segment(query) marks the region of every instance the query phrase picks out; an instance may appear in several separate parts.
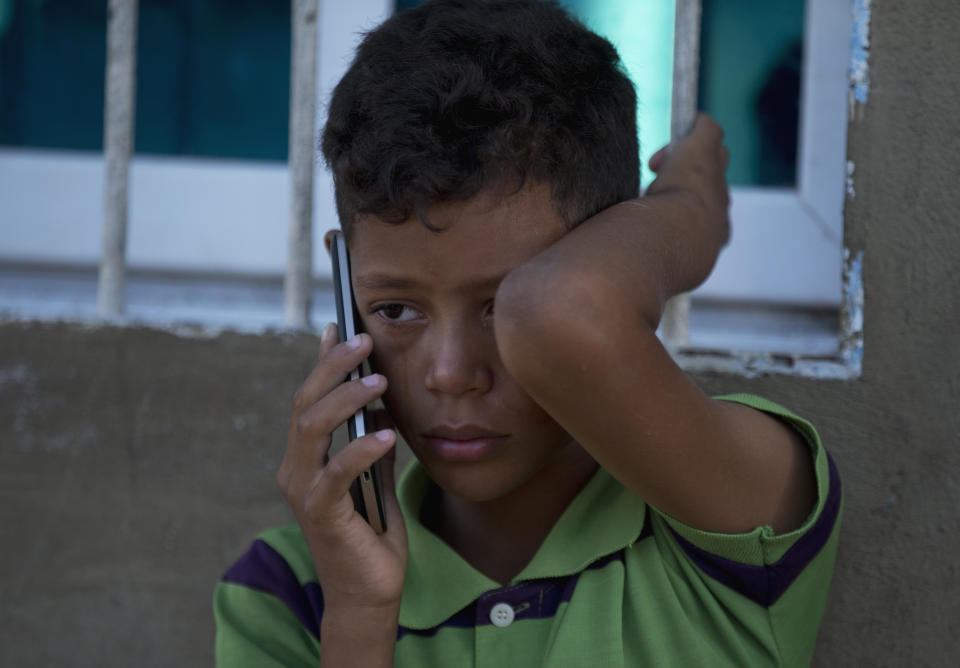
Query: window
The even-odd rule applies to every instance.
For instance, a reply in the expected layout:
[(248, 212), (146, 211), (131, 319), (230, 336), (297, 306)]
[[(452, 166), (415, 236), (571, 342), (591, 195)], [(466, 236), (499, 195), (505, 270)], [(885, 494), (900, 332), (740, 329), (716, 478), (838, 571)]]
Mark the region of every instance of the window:
[[(290, 46), (290, 4), (259, 0), (139, 0), (136, 153), (131, 162), (127, 255), (129, 317), (159, 323), (200, 318), (201, 322), (252, 329), (283, 325), (282, 275), (286, 264), (286, 235), (290, 196), (286, 159)], [(106, 3), (12, 0), (0, 14), (0, 196), (2, 207), (0, 258), (0, 310), (12, 315), (93, 318), (103, 216), (103, 163), (102, 154)], [(392, 7), (388, 0), (357, 0), (350, 3), (321, 2), (318, 47), (318, 117), (323, 117), (323, 102), (349, 62), (358, 33), (385, 19)], [(317, 169), (315, 225), (319, 230), (336, 225), (331, 186), (324, 172)], [(326, 253), (317, 243), (313, 260), (320, 276), (328, 275)], [(15, 118), (34, 118), (32, 110), (43, 109), (46, 115), (25, 126)], [(325, 308), (326, 290), (318, 290), (318, 308)], [(15, 105), (29, 105), (11, 116)]]
[[(289, 3), (141, 0), (136, 156), (132, 159), (128, 263), (142, 293), (174, 284), (181, 315), (152, 316), (146, 306), (129, 314), (153, 321), (191, 316), (188, 293), (221, 324), (281, 325), (280, 281), (286, 261), (285, 237), (289, 212), (289, 183), (285, 164), (289, 39)], [(846, 178), (845, 147), (851, 9), (848, 3), (821, 0), (704, 0), (700, 102), (725, 125), (734, 157), (731, 165), (733, 238), (709, 280), (693, 294), (691, 344), (695, 350), (745, 351), (828, 357), (837, 353), (842, 264), (842, 208)], [(67, 313), (82, 317), (94, 311), (77, 305), (94, 292), (102, 216), (102, 106), (105, 9), (85, 3), (11, 1), (12, 13), (0, 17), (0, 200), (3, 204), (0, 288), (7, 311), (24, 313), (8, 286), (27, 283), (24, 272), (38, 266), (72, 268), (56, 280), (78, 293)], [(586, 24), (615, 42), (639, 91), (638, 119), (645, 158), (668, 140), (673, 30), (673, 3), (638, 3), (631, 0), (563, 0)], [(322, 122), (325, 100), (350, 60), (359, 33), (416, 0), (356, 0), (350, 3), (321, 2), (318, 53), (318, 117)], [(319, 232), (337, 223), (329, 174), (316, 170), (314, 228)], [(330, 277), (322, 244), (314, 244), (314, 271), (321, 284)], [(328, 291), (318, 283), (314, 322), (330, 318)], [(233, 300), (251, 303), (246, 321), (222, 305)], [(244, 104), (233, 80), (251, 82)]]
[[(841, 295), (842, 223), (845, 171), (847, 69), (851, 15), (849, 4), (827, 0), (753, 2), (749, 0), (709, 0), (704, 3), (705, 37), (703, 41), (703, 102), (729, 129), (729, 139), (742, 147), (731, 163), (733, 240), (711, 278), (696, 294), (702, 298), (809, 307), (838, 307)], [(789, 141), (760, 141), (767, 135), (786, 134), (764, 121), (765, 109), (783, 104), (776, 88), (790, 86), (798, 63), (800, 88), (795, 170), (789, 170)], [(737, 87), (754, 92), (727, 96), (720, 94), (722, 73), (715, 70), (737, 71), (746, 75)], [(759, 120), (750, 127), (738, 118), (736, 108), (752, 111)], [(802, 41), (798, 42), (795, 23), (803, 17)], [(782, 146), (779, 158), (768, 155), (772, 146)]]
[[(705, 0), (704, 5), (704, 36), (702, 44), (701, 100), (728, 130), (728, 141), (741, 146), (740, 157), (731, 159), (733, 239), (708, 281), (693, 294), (690, 341), (702, 348), (808, 355), (815, 359), (798, 365), (789, 357), (783, 370), (822, 373), (844, 375), (844, 365), (833, 367), (814, 358), (834, 358), (840, 351), (843, 250), (842, 212), (846, 178), (845, 154), (849, 49), (853, 18), (849, 3), (820, 0), (778, 0), (767, 2)], [(771, 123), (771, 109), (787, 119), (793, 111), (783, 104), (787, 88), (799, 86), (794, 145), (788, 124)], [(723, 95), (723, 70), (743, 72), (742, 82), (732, 85), (737, 95)], [(757, 121), (750, 127), (736, 117), (736, 108), (751, 111)]]

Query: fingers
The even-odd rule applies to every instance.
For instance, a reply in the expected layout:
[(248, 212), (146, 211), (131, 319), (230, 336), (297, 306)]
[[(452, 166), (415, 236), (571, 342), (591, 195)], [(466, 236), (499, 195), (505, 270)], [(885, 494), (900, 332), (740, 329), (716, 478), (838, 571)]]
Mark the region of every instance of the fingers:
[[(393, 430), (381, 430), (356, 439), (330, 459), (314, 478), (313, 489), (309, 492), (310, 502), (318, 504), (318, 507), (331, 507), (349, 495), (349, 487), (356, 478), (382, 458), (395, 446), (396, 434)], [(392, 475), (382, 477), (384, 486), (387, 478), (392, 479)]]
[(359, 334), (343, 344), (336, 344), (336, 337), (331, 333), (336, 331), (328, 327), (323, 330), (320, 349), (321, 359), (294, 396), (294, 416), (298, 415), (329, 393), (346, 378), (353, 369), (359, 366), (372, 350), (372, 338), (367, 334)]
[(286, 452), (276, 479), (287, 496), (304, 492), (304, 486), (324, 464), (331, 442), (331, 433), (363, 406), (379, 397), (386, 390), (386, 381), (383, 376), (376, 374), (350, 382), (343, 382), (348, 374), (359, 365), (372, 349), (372, 341), (368, 334), (361, 334), (342, 344), (337, 344), (336, 327), (328, 325), (322, 332), (319, 350), (320, 360), (294, 397)]
[(325, 325), (321, 332), (320, 339), (320, 344), (318, 352), (318, 359), (323, 359), (329, 352), (337, 342), (337, 327), (336, 323), (330, 322)]
[(703, 112), (699, 112), (696, 118), (690, 134), (704, 134), (716, 141), (722, 141), (724, 137), (724, 131), (718, 122), (709, 115)]
[(652, 172), (658, 173), (663, 164), (669, 155), (670, 149), (670, 145), (668, 144), (657, 151), (651, 156), (648, 162), (649, 167)]
[(694, 124), (688, 133), (682, 137), (675, 139), (672, 145), (673, 149), (669, 154), (680, 154), (686, 156), (702, 156), (705, 150), (708, 156), (710, 151), (715, 151), (718, 158), (722, 157), (722, 152), (725, 148), (724, 143), (725, 134), (723, 129), (712, 117), (700, 111), (696, 118)]
[(648, 162), (649, 168), (655, 173), (659, 174), (668, 160), (676, 154), (680, 160), (691, 155), (696, 155), (705, 148), (715, 147), (717, 159), (724, 173), (729, 163), (730, 152), (723, 142), (725, 134), (723, 128), (711, 117), (701, 111), (697, 116), (693, 126), (688, 134), (661, 148), (652, 155)]
[[(295, 396), (286, 452), (277, 477), (281, 489), (306, 536), (324, 545), (333, 545), (367, 541), (377, 538), (356, 512), (350, 492), (353, 481), (395, 447), (397, 436), (393, 428), (384, 428), (356, 439), (335, 454), (330, 454), (332, 432), (362, 408), (382, 395), (387, 390), (387, 379), (378, 373), (353, 380), (344, 380), (372, 351), (373, 343), (369, 334), (360, 334), (348, 342), (338, 343), (335, 328), (329, 325), (321, 332), (318, 362)], [(395, 497), (391, 469), (380, 478), (387, 488), (384, 510), (388, 518), (387, 522), (397, 527), (390, 540), (397, 555), (405, 549), (405, 542), (400, 545), (396, 536), (404, 536), (403, 523)], [(391, 425), (383, 411), (371, 411), (370, 424)], [(369, 555), (369, 545), (359, 551)]]
[(288, 445), (288, 453), (300, 467), (315, 469), (323, 466), (330, 444), (330, 436), (335, 429), (345, 422), (362, 407), (375, 400), (385, 392), (387, 385), (385, 377), (379, 374), (372, 374), (353, 381), (342, 382), (331, 391), (301, 413), (292, 420), (290, 439)]
[(325, 507), (347, 494), (350, 482), (394, 445), (396, 438), (393, 429), (384, 429), (356, 439), (334, 456), (327, 458), (332, 440), (332, 432), (363, 406), (384, 392), (387, 384), (383, 376), (375, 375), (342, 384), (292, 422), (287, 450), (277, 476), (278, 483), (284, 496), (294, 508), (305, 510), (309, 507)]

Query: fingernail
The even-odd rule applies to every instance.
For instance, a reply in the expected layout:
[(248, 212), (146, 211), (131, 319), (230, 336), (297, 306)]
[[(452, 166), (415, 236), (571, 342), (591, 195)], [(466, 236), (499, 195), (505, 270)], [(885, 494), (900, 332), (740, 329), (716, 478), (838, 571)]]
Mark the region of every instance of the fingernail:
[(372, 374), (362, 378), (361, 381), (365, 386), (373, 388), (378, 387), (381, 383), (381, 379), (382, 377), (378, 374)]
[(335, 323), (330, 322), (325, 325), (321, 333), (321, 344), (326, 344), (330, 342), (331, 338), (335, 335), (336, 327)]
[(389, 442), (393, 437), (393, 431), (390, 429), (386, 429), (375, 432), (375, 435), (377, 439), (383, 442)]
[(360, 334), (357, 334), (346, 342), (347, 346), (352, 349), (356, 349), (360, 347), (362, 342), (362, 338)]

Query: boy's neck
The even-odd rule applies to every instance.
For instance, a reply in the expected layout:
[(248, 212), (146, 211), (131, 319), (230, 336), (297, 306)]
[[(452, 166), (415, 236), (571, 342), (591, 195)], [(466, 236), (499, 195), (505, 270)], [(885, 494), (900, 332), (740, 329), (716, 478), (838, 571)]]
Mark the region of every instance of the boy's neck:
[(557, 458), (523, 485), (506, 495), (489, 501), (477, 502), (458, 497), (437, 488), (433, 490), (438, 502), (424, 505), (436, 511), (422, 517), (424, 524), (448, 544), (481, 573), (502, 584), (506, 584), (529, 563), (563, 512), (595, 473), (598, 465), (579, 445), (573, 443), (570, 448), (558, 454)]

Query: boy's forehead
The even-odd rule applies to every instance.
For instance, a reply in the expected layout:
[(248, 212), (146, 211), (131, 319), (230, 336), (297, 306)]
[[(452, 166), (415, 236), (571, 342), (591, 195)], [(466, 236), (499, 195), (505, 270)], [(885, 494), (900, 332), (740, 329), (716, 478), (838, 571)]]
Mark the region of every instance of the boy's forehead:
[(566, 232), (565, 222), (552, 202), (549, 187), (535, 183), (513, 193), (504, 194), (497, 191), (484, 191), (472, 198), (456, 202), (446, 202), (426, 207), (427, 227), (416, 215), (399, 224), (385, 222), (374, 216), (359, 216), (352, 229), (350, 249), (355, 279), (362, 279), (363, 274), (383, 276), (391, 271), (402, 273), (448, 279), (451, 272), (459, 276), (474, 275), (478, 277), (505, 273), (552, 243)]

